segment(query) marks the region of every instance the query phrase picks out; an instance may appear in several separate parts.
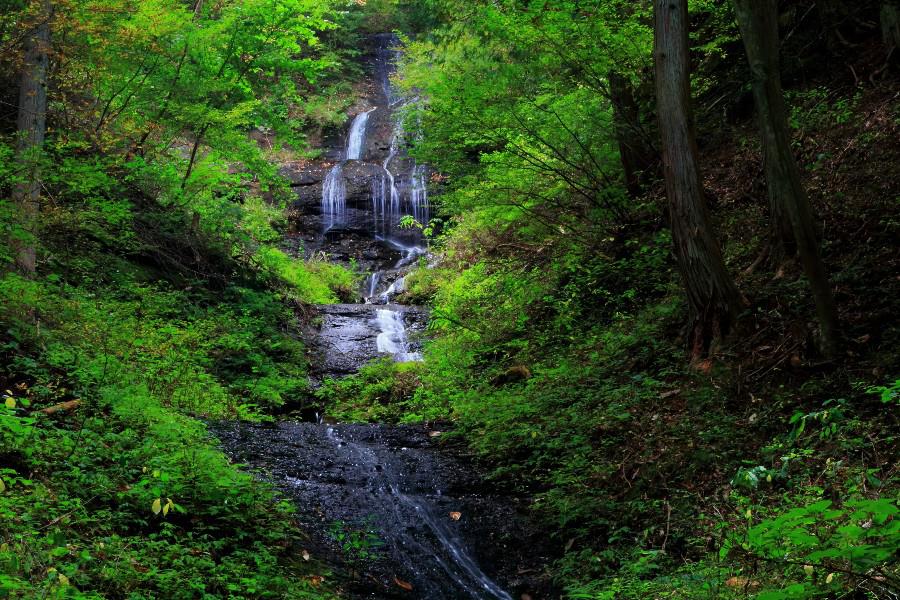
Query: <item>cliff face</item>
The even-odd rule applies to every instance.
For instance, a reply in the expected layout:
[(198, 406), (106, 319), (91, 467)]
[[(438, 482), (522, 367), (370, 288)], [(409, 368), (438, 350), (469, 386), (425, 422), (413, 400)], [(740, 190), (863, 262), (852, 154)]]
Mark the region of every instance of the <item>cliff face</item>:
[[(391, 83), (399, 41), (391, 34), (382, 34), (370, 38), (364, 60), (369, 76), (360, 86), (362, 93), (341, 133), (324, 140), (320, 160), (290, 162), (282, 165), (281, 173), (291, 182), (297, 196), (289, 210), (290, 227), (286, 243), (292, 252), (309, 256), (324, 252), (331, 260), (347, 263), (353, 260), (365, 271), (373, 272), (389, 269), (408, 253), (425, 246), (418, 231), (399, 229), (400, 217), (410, 215), (423, 224), (428, 220), (427, 170), (406, 155), (407, 136), (398, 117), (398, 109), (411, 101), (397, 96)], [(335, 180), (341, 188), (335, 192)], [(333, 172), (339, 167), (339, 176)]]

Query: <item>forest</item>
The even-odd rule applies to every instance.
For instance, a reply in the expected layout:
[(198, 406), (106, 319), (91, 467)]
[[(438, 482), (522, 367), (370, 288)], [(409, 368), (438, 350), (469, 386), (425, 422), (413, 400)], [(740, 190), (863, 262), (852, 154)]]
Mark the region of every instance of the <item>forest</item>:
[(0, 599), (150, 600), (277, 599), (435, 600), (900, 599), (900, 0), (0, 0)]

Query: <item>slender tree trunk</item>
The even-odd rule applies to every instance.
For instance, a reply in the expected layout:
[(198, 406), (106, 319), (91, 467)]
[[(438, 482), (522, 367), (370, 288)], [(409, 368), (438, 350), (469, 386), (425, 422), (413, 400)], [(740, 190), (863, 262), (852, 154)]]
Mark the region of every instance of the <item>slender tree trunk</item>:
[(202, 142), (203, 137), (208, 129), (209, 125), (204, 125), (195, 135), (195, 140), (190, 154), (189, 163), (181, 184), (181, 188), (183, 191), (186, 187), (195, 165), (199, 148)]
[(616, 136), (627, 190), (632, 199), (638, 197), (643, 193), (643, 183), (646, 173), (650, 169), (652, 162), (650, 158), (652, 155), (642, 137), (639, 108), (630, 82), (620, 74), (612, 71), (608, 75), (610, 95), (614, 111)]
[(821, 330), (822, 350), (828, 356), (835, 356), (839, 343), (839, 334), (837, 313), (827, 273), (820, 254), (813, 213), (801, 181), (800, 172), (792, 153), (786, 106), (780, 80), (777, 0), (733, 0), (753, 78), (753, 87), (764, 153), (764, 167), (772, 216), (779, 229), (786, 225), (790, 229), (814, 298)]
[(728, 333), (742, 304), (742, 298), (724, 263), (718, 241), (712, 229), (703, 192), (690, 98), (687, 0), (655, 0), (655, 51), (657, 100), (665, 176), (675, 254), (684, 282), (690, 310), (690, 346), (695, 359), (706, 353), (714, 342)]
[(35, 239), (39, 220), (41, 180), (40, 166), (42, 150), (46, 132), (47, 86), (50, 39), (50, 22), (52, 7), (50, 0), (44, 0), (41, 21), (25, 41), (25, 58), (21, 75), (17, 127), (18, 138), (16, 151), (17, 161), (21, 168), (22, 181), (15, 186), (12, 196), (17, 209), (21, 231), (11, 240), (18, 269), (30, 275), (36, 271), (36, 254)]
[(884, 42), (887, 47), (889, 53), (898, 51), (900, 48), (900, 0), (885, 0), (882, 5), (880, 17), (881, 21)]

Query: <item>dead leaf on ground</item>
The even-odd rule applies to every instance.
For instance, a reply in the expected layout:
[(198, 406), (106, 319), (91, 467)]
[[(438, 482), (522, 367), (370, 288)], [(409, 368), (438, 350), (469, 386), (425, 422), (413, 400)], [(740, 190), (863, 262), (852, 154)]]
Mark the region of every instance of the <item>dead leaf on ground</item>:
[(429, 433), (429, 437), (434, 438), (439, 437), (444, 433), (440, 431), (432, 431), (430, 432)]
[(318, 587), (320, 585), (324, 582), (324, 577), (318, 575), (314, 575), (307, 578), (314, 587)]
[(394, 576), (394, 581), (396, 585), (403, 589), (407, 591), (412, 591), (414, 586), (410, 583), (400, 579)]
[(729, 587), (734, 588), (754, 588), (759, 587), (760, 583), (753, 581), (746, 577), (735, 576), (726, 580), (725, 584)]
[(713, 366), (713, 361), (709, 359), (705, 359), (695, 363), (694, 368), (697, 371), (703, 374), (707, 374), (711, 373)]
[(461, 512), (458, 512), (454, 511), (449, 513), (450, 518), (455, 521), (459, 521), (460, 520), (462, 515)]
[(306, 550), (304, 549), (301, 554), (302, 558), (306, 561), (310, 560), (310, 553)]

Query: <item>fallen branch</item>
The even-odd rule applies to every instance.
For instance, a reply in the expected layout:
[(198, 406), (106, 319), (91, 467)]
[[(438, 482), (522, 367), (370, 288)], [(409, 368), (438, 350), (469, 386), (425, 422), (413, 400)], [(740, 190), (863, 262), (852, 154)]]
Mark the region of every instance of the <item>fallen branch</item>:
[(47, 415), (52, 415), (61, 412), (71, 412), (77, 409), (81, 404), (81, 400), (76, 399), (51, 406), (35, 412)]

